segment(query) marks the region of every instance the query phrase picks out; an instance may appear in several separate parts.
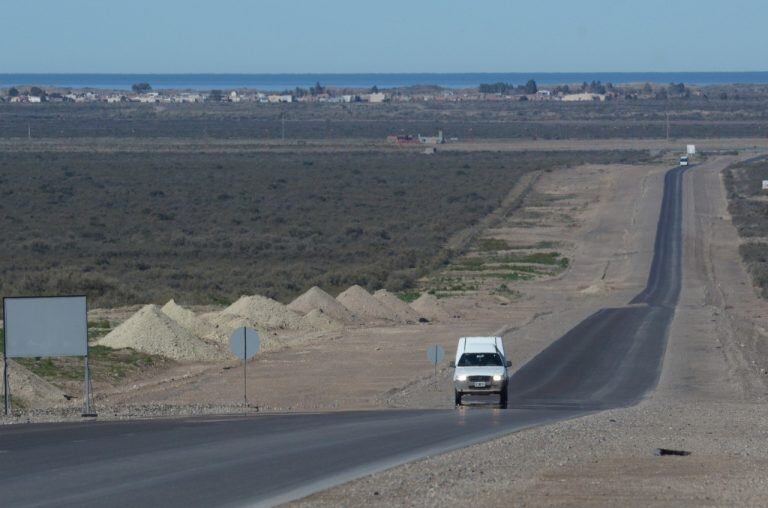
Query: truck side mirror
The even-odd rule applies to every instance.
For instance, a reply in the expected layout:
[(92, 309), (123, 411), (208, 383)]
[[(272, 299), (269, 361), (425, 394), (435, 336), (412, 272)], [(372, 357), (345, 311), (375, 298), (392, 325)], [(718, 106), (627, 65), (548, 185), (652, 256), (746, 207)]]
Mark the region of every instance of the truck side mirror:
[(455, 361), (451, 361), (449, 365), (449, 367), (454, 368), (456, 367)]
[(507, 360), (505, 364), (506, 367), (512, 367), (512, 362), (508, 360)]

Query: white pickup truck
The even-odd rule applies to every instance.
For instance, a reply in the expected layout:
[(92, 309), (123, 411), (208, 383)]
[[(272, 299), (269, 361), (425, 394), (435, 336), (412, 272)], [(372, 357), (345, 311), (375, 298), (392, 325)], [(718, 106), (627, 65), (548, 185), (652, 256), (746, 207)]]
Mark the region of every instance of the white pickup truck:
[(453, 379), (455, 394), (455, 405), (458, 407), (462, 405), (462, 396), (466, 394), (479, 395), (499, 394), (499, 406), (506, 409), (507, 405), (507, 390), (508, 378), (507, 369), (512, 364), (506, 358), (501, 337), (463, 337), (459, 339), (455, 361), (450, 364), (455, 368)]

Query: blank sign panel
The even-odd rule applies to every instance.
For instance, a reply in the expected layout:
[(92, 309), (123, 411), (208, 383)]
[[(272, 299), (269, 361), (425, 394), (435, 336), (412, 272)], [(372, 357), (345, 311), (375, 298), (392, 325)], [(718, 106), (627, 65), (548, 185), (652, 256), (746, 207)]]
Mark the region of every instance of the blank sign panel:
[(86, 296), (73, 296), (71, 297), (4, 298), (5, 342), (6, 356), (10, 358), (58, 356), (87, 356), (87, 311)]

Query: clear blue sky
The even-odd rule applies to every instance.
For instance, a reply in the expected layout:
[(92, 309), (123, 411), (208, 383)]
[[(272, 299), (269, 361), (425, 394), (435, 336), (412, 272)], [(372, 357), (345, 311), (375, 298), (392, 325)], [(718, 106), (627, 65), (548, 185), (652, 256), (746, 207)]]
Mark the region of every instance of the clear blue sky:
[(132, 0), (118, 2), (109, 0), (18, 0), (0, 3), (0, 73), (51, 72), (157, 73), (426, 72), (639, 71), (699, 71), (768, 70), (768, 28), (768, 3), (763, 0), (550, 0), (546, 2), (505, 0), (466, 1), (388, 0), (377, 2), (342, 0), (307, 1), (301, 0)]

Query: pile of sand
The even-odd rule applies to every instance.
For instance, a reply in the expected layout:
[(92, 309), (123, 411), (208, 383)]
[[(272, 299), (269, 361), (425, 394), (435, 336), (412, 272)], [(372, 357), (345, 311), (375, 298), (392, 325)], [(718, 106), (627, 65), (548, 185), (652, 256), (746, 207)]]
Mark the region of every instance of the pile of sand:
[(327, 317), (335, 321), (348, 323), (354, 321), (354, 317), (351, 311), (345, 307), (330, 295), (315, 285), (288, 305), (289, 310), (302, 314), (308, 314), (314, 310), (320, 310)]
[(221, 359), (226, 357), (225, 353), (216, 345), (208, 343), (194, 335), (166, 314), (156, 305), (146, 305), (131, 317), (98, 341), (99, 345), (107, 346), (113, 348), (129, 348), (150, 354), (155, 354), (178, 360), (195, 361), (205, 361)]
[(407, 323), (413, 323), (418, 322), (421, 317), (417, 311), (399, 298), (385, 289), (380, 289), (373, 294), (374, 299), (375, 298), (391, 310), (397, 315), (398, 320)]
[(9, 383), (12, 401), (21, 400), (25, 407), (48, 407), (65, 404), (67, 400), (63, 391), (14, 361), (8, 360), (9, 378)]
[(435, 296), (428, 293), (423, 293), (420, 297), (411, 303), (410, 306), (420, 315), (432, 321), (436, 321), (447, 320), (451, 317), (448, 311), (444, 309), (441, 303)]
[(344, 324), (332, 318), (319, 309), (313, 309), (302, 318), (302, 321), (306, 328), (321, 331), (330, 331), (342, 329)]
[(213, 324), (206, 320), (199, 317), (193, 312), (180, 306), (172, 298), (160, 310), (195, 336), (208, 339), (221, 340), (216, 328)]
[(243, 296), (221, 312), (220, 316), (215, 320), (217, 324), (230, 319), (226, 316), (238, 316), (255, 326), (272, 329), (283, 329), (298, 330), (304, 328), (301, 315), (289, 309), (284, 305), (272, 299), (258, 295)]
[(354, 285), (338, 295), (337, 300), (345, 307), (358, 317), (365, 320), (376, 320), (399, 321), (398, 314), (383, 304), (364, 289), (358, 285)]

